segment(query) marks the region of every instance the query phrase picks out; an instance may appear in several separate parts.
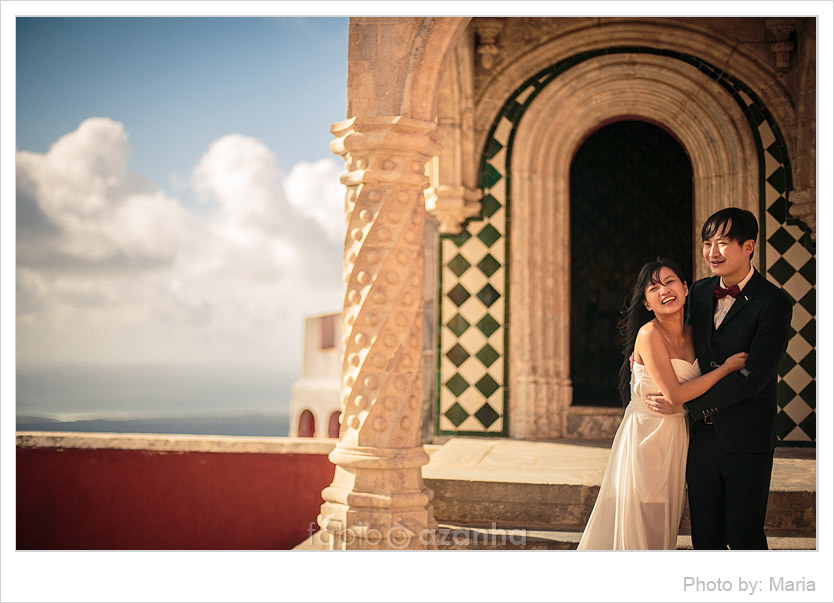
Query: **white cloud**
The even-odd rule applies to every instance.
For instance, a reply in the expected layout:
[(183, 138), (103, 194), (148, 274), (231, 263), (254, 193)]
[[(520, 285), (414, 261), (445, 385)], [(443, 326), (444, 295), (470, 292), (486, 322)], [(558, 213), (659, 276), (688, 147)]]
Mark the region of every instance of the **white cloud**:
[(18, 260), (17, 289), (18, 359), (27, 362), (53, 360), (198, 362), (298, 367), (303, 316), (338, 309), (341, 303), (341, 256), (343, 219), (343, 190), (332, 182), (338, 177), (338, 162), (329, 160), (295, 166), (287, 176), (280, 171), (273, 152), (258, 140), (233, 133), (214, 142), (195, 167), (191, 182), (206, 206), (193, 211), (129, 171), (130, 139), (122, 124), (103, 118), (92, 118), (62, 138), (45, 153), (17, 152)]
[(294, 166), (284, 182), (284, 188), (288, 201), (308, 216), (316, 220), (324, 229), (329, 239), (334, 242), (342, 242), (345, 234), (344, 199), (344, 188), (338, 179), (344, 170), (343, 164), (331, 159), (323, 159), (313, 163), (299, 162)]
[(56, 254), (82, 262), (96, 263), (113, 261), (118, 255), (137, 263), (170, 262), (184, 236), (196, 225), (174, 199), (168, 198), (160, 191), (152, 191), (139, 178), (128, 173), (127, 166), (130, 155), (128, 136), (121, 124), (105, 118), (91, 118), (82, 123), (77, 130), (60, 138), (45, 155), (20, 150), (17, 154), (17, 173), (19, 185), (18, 203), (34, 203), (41, 217), (58, 230), (57, 235), (38, 239), (39, 254), (45, 253), (41, 246), (46, 245)]
[(215, 141), (201, 159), (193, 174), (194, 186), (204, 199), (212, 198), (218, 202), (225, 216), (234, 219), (257, 218), (262, 220), (270, 214), (279, 213), (284, 200), (276, 195), (281, 176), (274, 154), (261, 142), (255, 139), (237, 134), (232, 134)]

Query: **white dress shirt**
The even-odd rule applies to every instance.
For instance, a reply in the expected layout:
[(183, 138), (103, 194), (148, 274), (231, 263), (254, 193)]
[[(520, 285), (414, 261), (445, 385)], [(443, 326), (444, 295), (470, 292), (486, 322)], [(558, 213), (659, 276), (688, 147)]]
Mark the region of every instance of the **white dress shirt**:
[[(727, 294), (724, 298), (717, 300), (714, 317), (714, 323), (716, 330), (729, 311), (735, 301), (735, 298)], [(752, 264), (750, 270), (745, 278), (738, 284), (740, 291), (739, 296), (741, 292), (754, 273), (754, 269)], [(722, 276), (720, 280), (720, 287), (727, 288)]]

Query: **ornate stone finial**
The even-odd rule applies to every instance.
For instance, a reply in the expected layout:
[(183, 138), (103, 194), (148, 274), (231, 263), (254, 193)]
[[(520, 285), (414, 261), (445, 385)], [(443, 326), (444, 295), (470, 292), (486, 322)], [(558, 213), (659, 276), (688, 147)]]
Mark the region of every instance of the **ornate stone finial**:
[(458, 234), (462, 232), (464, 222), (479, 213), (481, 208), (480, 199), (480, 191), (467, 189), (462, 186), (434, 186), (425, 190), (427, 212), (439, 222), (439, 231), (443, 234)]
[(495, 58), (499, 51), (498, 42), (498, 37), (504, 25), (504, 19), (500, 18), (480, 18), (474, 20), (474, 26), (477, 37), (476, 51), (480, 61), (481, 66), (487, 69), (491, 69), (495, 62)]
[(796, 18), (769, 18), (764, 20), (767, 28), (775, 38), (775, 42), (770, 47), (776, 56), (776, 64), (778, 69), (783, 70), (787, 70), (790, 66), (790, 54), (795, 48), (795, 43), (790, 39), (796, 28), (797, 22)]

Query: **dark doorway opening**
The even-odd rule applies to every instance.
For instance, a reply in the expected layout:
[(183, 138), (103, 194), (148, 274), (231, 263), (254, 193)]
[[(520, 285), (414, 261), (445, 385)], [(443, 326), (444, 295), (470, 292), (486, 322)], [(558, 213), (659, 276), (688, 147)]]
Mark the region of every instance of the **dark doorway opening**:
[(308, 410), (304, 410), (299, 417), (298, 430), (298, 437), (315, 437), (315, 419), (312, 413)]
[(670, 258), (679, 263), (690, 284), (693, 270), (692, 168), (685, 151), (675, 138), (662, 128), (646, 122), (629, 120), (606, 125), (589, 136), (579, 149), (571, 164), (570, 177), (571, 214), (571, 377), (573, 387), (573, 405), (621, 406), (617, 384), (623, 344), (617, 324), (640, 267), (646, 262), (660, 256)]
[(330, 416), (328, 430), (328, 438), (338, 438), (340, 430), (340, 421), (341, 411), (333, 411)]

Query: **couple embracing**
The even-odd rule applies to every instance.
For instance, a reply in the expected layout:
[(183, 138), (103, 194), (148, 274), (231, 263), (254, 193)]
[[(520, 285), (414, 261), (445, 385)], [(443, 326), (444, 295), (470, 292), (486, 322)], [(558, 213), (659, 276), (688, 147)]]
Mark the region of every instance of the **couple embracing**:
[(685, 498), (688, 491), (693, 548), (700, 549), (767, 549), (764, 525), (776, 437), (775, 433), (777, 366), (787, 346), (792, 310), (791, 299), (752, 267), (751, 260), (758, 234), (758, 223), (752, 213), (732, 206), (714, 213), (702, 226), (703, 256), (714, 276), (697, 281), (689, 288), (678, 265), (664, 258), (645, 264), (639, 275), (624, 319), (625, 359), (620, 372), (620, 394), (628, 404), (614, 440), (597, 500), (578, 548), (598, 550), (629, 549), (675, 549)]

